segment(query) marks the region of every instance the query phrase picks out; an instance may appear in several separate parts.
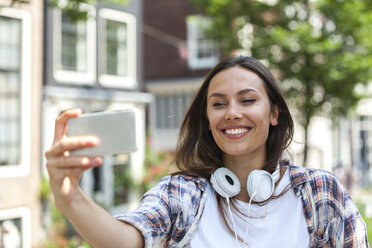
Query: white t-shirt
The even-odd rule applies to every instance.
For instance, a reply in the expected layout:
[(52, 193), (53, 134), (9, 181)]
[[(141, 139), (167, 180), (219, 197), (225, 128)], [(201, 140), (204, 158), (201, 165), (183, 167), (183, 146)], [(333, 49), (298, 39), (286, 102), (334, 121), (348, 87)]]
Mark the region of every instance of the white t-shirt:
[[(303, 204), (301, 198), (296, 196), (291, 188), (284, 195), (277, 199), (272, 200), (264, 206), (260, 206), (256, 204), (251, 204), (248, 231), (246, 246), (256, 248), (263, 247), (274, 247), (297, 248), (309, 246), (309, 234), (307, 228), (306, 220), (303, 211)], [(210, 183), (207, 192), (208, 196), (198, 228), (189, 245), (194, 248), (207, 247), (225, 248), (229, 247), (236, 248), (236, 241), (235, 237), (227, 228), (222, 217), (219, 212), (217, 203), (216, 194)], [(236, 214), (234, 214), (234, 221), (237, 229), (237, 233), (244, 241), (247, 224), (246, 220), (248, 218), (241, 215), (242, 219)], [(281, 193), (290, 182), (289, 173), (288, 169), (274, 191), (274, 195)], [(236, 205), (247, 217), (249, 204), (241, 201), (236, 201)], [(239, 242), (239, 247), (243, 247), (243, 242)], [(230, 229), (234, 230), (232, 224)]]

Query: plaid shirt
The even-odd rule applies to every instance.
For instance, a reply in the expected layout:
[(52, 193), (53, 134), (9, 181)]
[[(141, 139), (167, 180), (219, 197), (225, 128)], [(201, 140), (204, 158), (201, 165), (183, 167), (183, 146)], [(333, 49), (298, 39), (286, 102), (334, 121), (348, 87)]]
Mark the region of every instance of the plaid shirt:
[[(143, 235), (145, 242), (145, 247), (183, 247), (187, 246), (196, 230), (204, 208), (204, 204), (207, 196), (206, 187), (208, 183), (206, 179), (181, 175), (164, 177), (159, 184), (147, 192), (143, 197), (140, 205), (135, 211), (115, 216), (118, 220), (127, 222), (136, 227)], [(369, 247), (366, 231), (366, 226), (355, 205), (335, 176), (323, 170), (315, 169), (309, 169), (294, 165), (289, 167), (292, 186), (296, 195), (302, 197), (305, 218), (307, 223), (310, 240), (309, 247), (347, 247), (360, 248)]]

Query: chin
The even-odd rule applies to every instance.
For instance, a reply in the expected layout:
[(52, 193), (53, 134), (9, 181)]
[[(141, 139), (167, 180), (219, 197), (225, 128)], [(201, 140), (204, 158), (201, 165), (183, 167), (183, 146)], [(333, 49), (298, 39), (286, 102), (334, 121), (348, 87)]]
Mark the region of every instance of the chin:
[(243, 155), (248, 153), (250, 152), (245, 149), (240, 148), (228, 147), (229, 148), (224, 148), (220, 150), (224, 151), (222, 152), (228, 155)]

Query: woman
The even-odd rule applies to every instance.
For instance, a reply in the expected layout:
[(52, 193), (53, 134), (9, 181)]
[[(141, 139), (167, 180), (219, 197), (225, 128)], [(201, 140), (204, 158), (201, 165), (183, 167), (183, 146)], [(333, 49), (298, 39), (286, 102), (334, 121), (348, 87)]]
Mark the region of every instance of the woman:
[(57, 119), (55, 137), (52, 148), (46, 152), (51, 187), (57, 206), (71, 221), (87, 241), (96, 247), (281, 247), (368, 247), (365, 224), (353, 202), (333, 175), (324, 171), (302, 168), (280, 158), (292, 139), (293, 122), (285, 100), (269, 70), (254, 58), (242, 57), (228, 57), (211, 70), (196, 95), (184, 119), (174, 160), (181, 171), (163, 178), (160, 183), (144, 195), (140, 205), (135, 211), (112, 217), (84, 194), (79, 186), (79, 181), (84, 170), (100, 165), (103, 161), (98, 157), (89, 158), (69, 156), (69, 151), (95, 145), (97, 141), (91, 137), (65, 137), (67, 119), (80, 115), (80, 110), (67, 110)]

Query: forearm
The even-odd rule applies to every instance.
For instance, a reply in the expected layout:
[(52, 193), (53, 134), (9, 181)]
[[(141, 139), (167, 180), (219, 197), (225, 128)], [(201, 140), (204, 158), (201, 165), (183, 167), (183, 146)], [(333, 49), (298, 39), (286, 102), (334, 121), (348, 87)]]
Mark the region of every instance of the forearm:
[(84, 193), (80, 190), (78, 196), (67, 206), (61, 207), (62, 211), (71, 222), (86, 241), (95, 247), (99, 248), (102, 247), (132, 247), (143, 247), (143, 238), (141, 233), (135, 228), (129, 224), (116, 220), (105, 210), (98, 205)]

